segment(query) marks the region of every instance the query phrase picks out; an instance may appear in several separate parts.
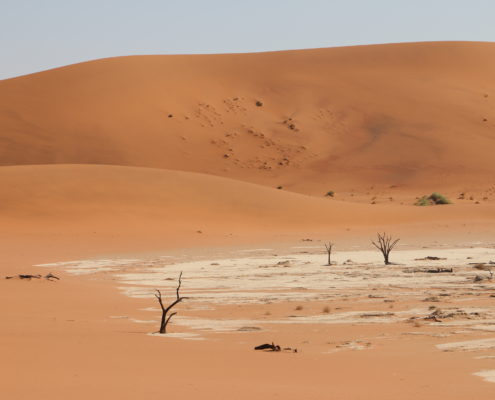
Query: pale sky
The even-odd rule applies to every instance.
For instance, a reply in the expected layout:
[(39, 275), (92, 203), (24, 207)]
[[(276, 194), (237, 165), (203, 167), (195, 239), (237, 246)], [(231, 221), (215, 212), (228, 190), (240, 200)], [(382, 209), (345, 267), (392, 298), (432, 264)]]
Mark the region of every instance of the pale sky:
[(495, 0), (241, 0), (0, 0), (0, 79), (21, 75), (55, 67), (98, 58), (124, 55), (247, 52), (398, 42), (450, 40), (495, 41)]

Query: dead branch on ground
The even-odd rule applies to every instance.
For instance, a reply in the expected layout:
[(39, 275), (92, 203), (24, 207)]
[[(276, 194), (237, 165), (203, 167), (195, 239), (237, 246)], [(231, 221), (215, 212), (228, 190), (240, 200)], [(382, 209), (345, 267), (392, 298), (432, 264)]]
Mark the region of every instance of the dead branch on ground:
[(273, 342), (270, 344), (266, 343), (255, 347), (255, 350), (264, 350), (277, 351), (275, 352), (281, 351), (281, 347), (279, 345), (275, 345)]
[(5, 279), (12, 279), (17, 278), (22, 280), (41, 279), (42, 277), (47, 280), (60, 280), (60, 278), (56, 276), (51, 273), (49, 273), (43, 277), (43, 276), (39, 274), (35, 275), (31, 274), (20, 274), (13, 276), (6, 276)]
[(274, 352), (287, 351), (295, 353), (299, 353), (297, 348), (287, 347), (282, 348), (281, 346), (277, 345), (276, 345), (272, 342), (271, 344), (267, 343), (257, 346), (253, 349), (258, 350), (262, 350)]

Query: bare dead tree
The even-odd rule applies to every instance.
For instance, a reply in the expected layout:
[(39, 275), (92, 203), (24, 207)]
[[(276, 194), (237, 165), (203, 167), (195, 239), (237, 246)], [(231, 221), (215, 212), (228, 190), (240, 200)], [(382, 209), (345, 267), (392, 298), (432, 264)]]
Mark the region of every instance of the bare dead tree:
[(390, 253), (397, 243), (399, 242), (400, 238), (394, 240), (391, 235), (377, 233), (377, 242), (372, 240), (372, 244), (383, 254), (384, 260), (385, 265), (390, 265), (389, 258)]
[(188, 297), (180, 297), (179, 291), (181, 286), (181, 282), (182, 272), (181, 270), (178, 281), (178, 285), (176, 289), (176, 300), (169, 305), (168, 307), (164, 307), (162, 300), (162, 296), (160, 290), (156, 289), (155, 297), (156, 297), (160, 305), (162, 312), (162, 316), (161, 320), (159, 333), (165, 335), (167, 326), (173, 316), (177, 314), (174, 312), (167, 316), (168, 312), (176, 305)]
[(328, 263), (327, 265), (331, 266), (331, 258), (332, 248), (334, 244), (331, 242), (327, 243), (329, 244), (325, 243), (325, 245), (328, 255)]

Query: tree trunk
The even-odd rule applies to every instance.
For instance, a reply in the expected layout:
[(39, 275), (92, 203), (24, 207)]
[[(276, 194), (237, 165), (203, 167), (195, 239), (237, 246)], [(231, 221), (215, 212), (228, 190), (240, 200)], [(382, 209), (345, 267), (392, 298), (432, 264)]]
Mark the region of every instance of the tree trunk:
[(164, 313), (162, 313), (162, 315), (160, 327), (159, 333), (162, 334), (166, 333), (166, 314)]

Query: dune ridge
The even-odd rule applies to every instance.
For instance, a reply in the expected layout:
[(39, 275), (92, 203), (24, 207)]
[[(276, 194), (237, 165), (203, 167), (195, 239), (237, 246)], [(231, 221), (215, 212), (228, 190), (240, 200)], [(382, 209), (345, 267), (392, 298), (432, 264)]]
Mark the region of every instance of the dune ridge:
[[(134, 56), (102, 59), (0, 81), (0, 196), (4, 238), (13, 232), (52, 232), (58, 237), (64, 232), (100, 232), (104, 239), (117, 232), (139, 232), (145, 240), (183, 236), (205, 231), (218, 234), (317, 231), (394, 225), (398, 230), (414, 224), (430, 228), (453, 221), (478, 222), (490, 225), (494, 217), (492, 199), (495, 194), (491, 179), (495, 170), (491, 158), (494, 136), (493, 121), (495, 43), (433, 42), (349, 47), (248, 54), (153, 56)], [(439, 190), (451, 197), (467, 192), (465, 199), (445, 208), (411, 207), (415, 197)], [(323, 196), (330, 190), (337, 192), (334, 198)]]
[(425, 189), (449, 188), (463, 183), (471, 186), (483, 185), (495, 172), (490, 156), (494, 138), (495, 43), (433, 42), (349, 47), (250, 54), (151, 56), (134, 56), (104, 59), (73, 65), (0, 82), (0, 164), (5, 165), (50, 164), (103, 164), (157, 168), (205, 173), (311, 194), (321, 194), (330, 187), (343, 190), (367, 184), (392, 185)]

